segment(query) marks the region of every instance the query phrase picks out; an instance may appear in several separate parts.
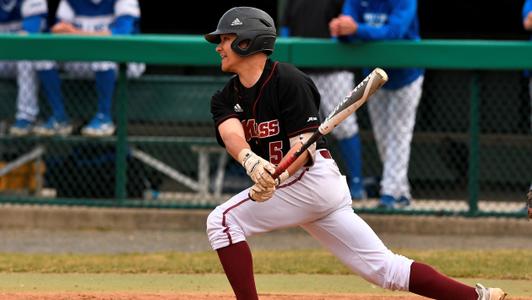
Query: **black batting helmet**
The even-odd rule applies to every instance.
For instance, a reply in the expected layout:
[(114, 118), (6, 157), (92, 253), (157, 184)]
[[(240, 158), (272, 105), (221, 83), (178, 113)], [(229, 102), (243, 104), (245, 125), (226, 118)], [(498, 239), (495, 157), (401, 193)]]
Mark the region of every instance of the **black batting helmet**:
[[(212, 43), (220, 44), (220, 34), (236, 34), (237, 38), (232, 42), (231, 47), (238, 55), (247, 56), (261, 51), (269, 55), (273, 52), (276, 36), (276, 30), (274, 20), (265, 12), (259, 9), (251, 7), (236, 7), (227, 11), (220, 19), (216, 30), (204, 36), (206, 40)], [(244, 41), (249, 41), (248, 47), (244, 49), (237, 46)]]

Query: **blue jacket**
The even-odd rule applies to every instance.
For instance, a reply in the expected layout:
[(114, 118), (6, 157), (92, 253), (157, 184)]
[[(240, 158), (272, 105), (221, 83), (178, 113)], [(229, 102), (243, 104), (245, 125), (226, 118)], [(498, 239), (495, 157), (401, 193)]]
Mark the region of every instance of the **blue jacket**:
[[(419, 40), (419, 24), (417, 16), (417, 5), (416, 0), (346, 0), (343, 7), (342, 14), (349, 15), (357, 22), (359, 26), (356, 34), (348, 37), (344, 37), (343, 40), (353, 41), (360, 40), (364, 41), (381, 40)], [(418, 68), (406, 68), (402, 69), (386, 69), (389, 76), (389, 80), (382, 88), (392, 90), (401, 88), (411, 83), (424, 73), (424, 69)], [(370, 70), (364, 70), (365, 75), (369, 74)]]

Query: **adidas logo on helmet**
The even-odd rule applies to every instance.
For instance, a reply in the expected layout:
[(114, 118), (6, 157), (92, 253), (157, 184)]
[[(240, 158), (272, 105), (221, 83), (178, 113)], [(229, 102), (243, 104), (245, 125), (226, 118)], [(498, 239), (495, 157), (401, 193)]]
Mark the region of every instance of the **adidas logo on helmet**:
[(240, 18), (235, 18), (230, 25), (233, 26), (239, 26), (244, 24), (238, 19)]

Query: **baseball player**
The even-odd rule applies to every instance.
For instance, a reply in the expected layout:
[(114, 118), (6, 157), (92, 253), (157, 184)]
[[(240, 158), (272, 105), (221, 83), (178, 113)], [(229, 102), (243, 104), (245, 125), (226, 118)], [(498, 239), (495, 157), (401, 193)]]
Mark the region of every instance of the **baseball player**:
[[(30, 133), (39, 111), (38, 105), (37, 78), (35, 72), (34, 65), (28, 61), (2, 61), (0, 64), (0, 77), (10, 78), (15, 77), (18, 85), (17, 98), (16, 102), (17, 110), (15, 123), (9, 129), (10, 134), (15, 135), (25, 135)], [(46, 0), (4, 0), (0, 2), (0, 33), (29, 34), (38, 33), (45, 29), (48, 10)]]
[[(380, 185), (380, 207), (389, 208), (409, 206), (411, 199), (411, 194), (407, 175), (410, 155), (410, 144), (412, 139), (417, 108), (421, 97), (424, 70), (417, 68), (387, 70), (390, 79), (385, 86), (373, 96), (372, 101), (368, 105), (368, 109), (378, 150), (383, 166), (382, 179)], [(419, 40), (416, 0), (400, 0), (396, 1), (380, 0), (346, 0), (344, 4), (342, 14), (330, 22), (331, 34), (344, 41), (365, 40)], [(364, 70), (365, 75), (371, 70)]]
[[(306, 0), (290, 0), (286, 2), (281, 21), (281, 27), (280, 36), (285, 37), (291, 36), (321, 38), (330, 38), (328, 25), (330, 20), (339, 15), (342, 8), (343, 1), (337, 0), (316, 0), (311, 2)], [(346, 167), (348, 181), (352, 199), (357, 200), (367, 198), (363, 185), (361, 151), (361, 146), (357, 121), (355, 113), (346, 118), (333, 132)], [(332, 69), (305, 69), (319, 90), (322, 99), (320, 109), (322, 116), (327, 116), (332, 112), (338, 102), (353, 89), (354, 81), (354, 74), (348, 70)]]
[[(137, 0), (60, 0), (56, 16), (59, 21), (52, 27), (51, 31), (56, 34), (97, 35), (116, 35), (137, 33), (139, 29), (140, 8)], [(117, 65), (112, 62), (93, 62), (91, 63), (67, 63), (63, 66), (66, 71), (83, 77), (94, 74), (98, 98), (98, 109), (94, 118), (80, 131), (83, 135), (100, 137), (112, 135), (116, 129), (111, 117), (112, 100), (115, 86)], [(35, 128), (35, 133), (41, 135), (68, 134), (72, 131), (64, 108), (59, 79), (55, 64), (46, 65), (47, 71), (41, 78), (44, 87), (48, 94), (48, 98), (53, 114), (46, 123)], [(144, 70), (144, 64), (137, 64), (128, 70), (130, 76), (138, 77)]]
[(282, 228), (300, 226), (315, 238), (354, 272), (376, 285), (393, 290), (407, 290), (426, 297), (442, 299), (488, 300), (503, 299), (505, 294), (499, 288), (470, 287), (447, 277), (427, 265), (393, 253), (386, 247), (370, 227), (352, 210), (350, 193), (345, 177), (341, 175), (326, 146), (326, 141), (322, 138), (306, 150), (288, 169), (275, 179), (270, 175), (287, 154), (298, 149), (319, 126), (319, 111), (320, 94), (310, 77), (289, 64), (270, 60), (268, 56), (273, 52), (276, 36), (274, 20), (264, 11), (250, 7), (236, 7), (227, 11), (220, 19), (216, 30), (204, 36), (206, 40), (217, 45), (216, 51), (221, 57), (221, 71), (235, 74), (222, 89), (214, 94), (211, 101), (211, 111), (215, 125), (218, 142), (242, 165), (254, 183), (252, 187), (244, 190), (217, 207), (209, 215), (207, 221), (207, 234), (212, 247), (216, 251), (237, 299), (259, 299), (254, 282), (252, 256), (245, 237)]

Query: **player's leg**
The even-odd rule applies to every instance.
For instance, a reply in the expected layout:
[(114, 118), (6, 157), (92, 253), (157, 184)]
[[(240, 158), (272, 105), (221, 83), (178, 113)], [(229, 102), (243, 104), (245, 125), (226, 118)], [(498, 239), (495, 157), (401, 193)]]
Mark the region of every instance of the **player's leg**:
[(374, 136), (381, 161), (385, 161), (386, 157), (385, 156), (387, 152), (386, 150), (387, 146), (386, 142), (388, 126), (389, 114), (388, 109), (390, 100), (388, 96), (389, 92), (383, 89), (379, 90), (373, 95), (371, 100), (367, 102), (368, 107), (368, 111), (372, 127), (373, 134)]
[(417, 108), (421, 97), (423, 78), (423, 75), (410, 84), (400, 89), (390, 92), (390, 99), (388, 109), (389, 122), (387, 132), (387, 144), (385, 157), (387, 158), (383, 163), (383, 177), (381, 183), (381, 194), (386, 195), (390, 195), (403, 204), (408, 205), (411, 198), (410, 189), (408, 179), (408, 170), (411, 146), (416, 117)]
[(39, 111), (38, 103), (37, 84), (36, 76), (33, 64), (29, 61), (19, 61), (15, 63), (16, 65), (16, 79), (18, 88), (17, 91), (17, 105), (16, 120), (14, 125), (10, 129), (10, 134), (21, 135), (29, 134), (36, 119)]
[[(337, 127), (332, 133), (336, 139), (344, 162), (345, 161), (348, 180), (352, 199), (364, 199), (366, 195), (363, 185), (361, 147), (358, 124), (357, 123), (356, 114), (352, 114)], [(321, 98), (320, 108), (322, 116), (326, 117), (331, 113), (339, 102), (353, 89), (354, 83), (354, 73), (346, 71), (337, 71), (333, 72), (319, 73), (309, 74), (320, 92)]]
[(47, 136), (56, 134), (67, 135), (72, 132), (72, 126), (69, 121), (69, 118), (64, 107), (64, 103), (61, 88), (61, 81), (56, 63), (49, 61), (39, 61), (35, 63), (38, 75), (48, 102), (52, 111), (52, 115), (49, 117), (47, 122), (38, 126), (34, 130), (36, 134)]
[[(384, 167), (386, 161), (388, 160), (387, 156), (390, 136), (389, 134), (390, 120), (390, 113), (389, 109), (390, 105), (390, 91), (381, 89), (376, 92), (368, 103), (368, 111), (372, 125), (372, 129), (380, 159)], [(381, 190), (379, 206), (382, 207), (393, 207), (394, 203), (394, 198), (388, 195), (384, 195)]]
[(112, 120), (112, 102), (116, 80), (116, 64), (109, 62), (95, 62), (90, 64), (91, 65), (91, 69), (95, 74), (96, 88), (98, 96), (98, 109), (96, 114), (89, 124), (82, 129), (82, 134), (90, 136), (109, 136), (113, 134), (115, 130), (115, 126)]
[[(15, 135), (24, 135), (30, 133), (32, 128), (33, 122), (29, 120), (17, 118), (18, 114), (18, 108), (21, 102), (19, 99), (21, 90), (17, 87), (17, 94), (15, 102), (16, 104), (15, 122), (10, 126), (9, 130), (10, 134)], [(13, 61), (0, 61), (0, 78), (4, 78), (11, 79), (16, 78), (18, 81), (17, 74), (17, 62)]]
[(303, 228), (344, 263), (350, 269), (361, 276), (368, 281), (384, 288), (395, 290), (407, 290), (408, 288), (411, 260), (405, 257), (392, 253), (382, 242), (377, 236), (369, 225), (365, 222), (357, 215), (353, 213), (350, 203), (345, 203), (344, 205), (332, 213), (319, 220), (302, 225)]
[(248, 188), (215, 209), (210, 214), (207, 219), (207, 232), (212, 248), (217, 251), (221, 263), (237, 299), (258, 299), (254, 279), (251, 253), (245, 238), (258, 233), (270, 231), (277, 228), (294, 225), (303, 215), (296, 211), (297, 207), (289, 204), (277, 197), (277, 191), (270, 200), (260, 203), (252, 201), (248, 196)]
[(407, 290), (426, 297), (438, 299), (454, 299), (477, 300), (478, 296), (475, 288), (465, 285), (442, 274), (426, 264), (414, 262), (410, 259), (392, 252), (386, 247), (366, 222), (353, 212), (349, 203), (345, 203), (345, 205), (322, 219), (301, 226), (344, 263), (347, 267), (367, 280), (383, 288), (394, 290)]
[[(256, 299), (256, 290), (254, 286), (251, 256), (246, 241), (246, 237), (256, 234), (267, 232), (277, 229), (296, 226), (322, 217), (327, 214), (340, 202), (350, 202), (347, 184), (343, 176), (341, 176), (333, 160), (321, 155), (320, 149), (316, 155), (314, 166), (308, 170), (301, 170), (297, 172), (276, 190), (272, 198), (265, 202), (260, 203), (250, 200), (248, 196), (248, 189), (236, 195), (226, 202), (215, 208), (209, 215), (207, 219), (207, 232), (212, 248), (217, 251), (221, 262), (228, 278), (238, 299)], [(330, 186), (341, 187), (337, 189), (320, 189), (321, 186)], [(326, 194), (331, 198), (325, 198)]]

